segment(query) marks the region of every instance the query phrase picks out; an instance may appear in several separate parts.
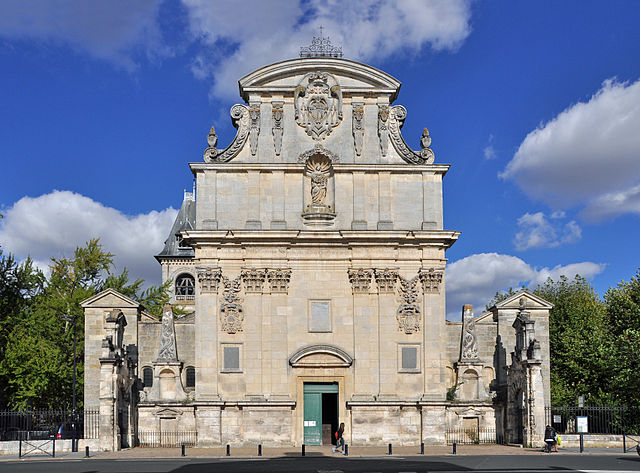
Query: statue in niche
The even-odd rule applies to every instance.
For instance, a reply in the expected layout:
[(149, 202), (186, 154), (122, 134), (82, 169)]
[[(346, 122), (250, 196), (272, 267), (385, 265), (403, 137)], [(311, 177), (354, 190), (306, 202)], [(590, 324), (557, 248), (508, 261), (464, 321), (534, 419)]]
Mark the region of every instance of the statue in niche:
[(321, 157), (314, 157), (307, 162), (307, 170), (311, 183), (311, 205), (315, 207), (325, 207), (326, 205), (328, 182), (330, 176), (331, 166), (330, 162), (327, 158)]

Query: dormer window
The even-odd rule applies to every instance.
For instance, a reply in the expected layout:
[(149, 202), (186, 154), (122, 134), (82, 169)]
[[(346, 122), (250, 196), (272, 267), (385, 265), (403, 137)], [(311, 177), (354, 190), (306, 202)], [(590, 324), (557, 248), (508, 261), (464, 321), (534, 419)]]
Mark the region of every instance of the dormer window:
[(195, 296), (195, 278), (189, 274), (184, 273), (179, 275), (176, 279), (175, 286), (175, 294), (176, 300), (194, 300)]

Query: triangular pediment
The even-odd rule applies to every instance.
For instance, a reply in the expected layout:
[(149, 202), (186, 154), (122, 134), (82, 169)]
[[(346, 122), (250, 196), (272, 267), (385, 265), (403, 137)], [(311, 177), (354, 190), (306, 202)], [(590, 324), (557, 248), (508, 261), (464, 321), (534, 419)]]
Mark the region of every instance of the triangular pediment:
[(521, 299), (524, 299), (523, 304), (525, 309), (545, 309), (549, 310), (553, 308), (553, 304), (530, 292), (523, 289), (492, 307), (498, 309), (519, 309), (521, 306)]
[(175, 417), (179, 416), (183, 414), (183, 412), (179, 410), (168, 408), (162, 408), (155, 411), (154, 415), (158, 417)]
[(113, 289), (109, 288), (80, 303), (83, 308), (95, 307), (100, 308), (137, 308), (142, 307), (141, 304), (133, 300)]

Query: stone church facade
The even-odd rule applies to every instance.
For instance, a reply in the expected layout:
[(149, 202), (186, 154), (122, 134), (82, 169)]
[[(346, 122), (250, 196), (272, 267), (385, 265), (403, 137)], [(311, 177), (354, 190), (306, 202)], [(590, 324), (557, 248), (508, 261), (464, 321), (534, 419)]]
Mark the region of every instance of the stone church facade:
[(243, 103), (231, 107), (231, 119), (238, 133), (226, 148), (218, 148), (218, 138), (212, 126), (202, 160), (188, 164), (195, 178), (195, 192), (187, 194), (163, 250), (158, 255), (163, 281), (172, 280), (173, 294), (161, 321), (150, 315), (137, 303), (110, 289), (85, 301), (85, 407), (101, 409), (100, 445), (105, 450), (136, 445), (142, 432), (194, 432), (199, 446), (234, 444), (293, 445), (329, 443), (339, 422), (346, 422), (346, 442), (353, 445), (393, 443), (397, 445), (445, 444), (447, 429), (494, 430), (508, 441), (532, 444), (541, 442), (544, 429), (544, 406), (549, 404), (548, 303), (524, 290), (475, 318), (471, 306), (465, 306), (460, 324), (445, 320), (446, 251), (460, 235), (443, 227), (442, 183), (450, 165), (437, 163), (426, 127), (419, 139), (421, 149), (411, 149), (400, 132), (408, 110), (396, 104), (401, 82), (371, 66), (336, 57), (310, 56), (265, 66), (238, 81)]

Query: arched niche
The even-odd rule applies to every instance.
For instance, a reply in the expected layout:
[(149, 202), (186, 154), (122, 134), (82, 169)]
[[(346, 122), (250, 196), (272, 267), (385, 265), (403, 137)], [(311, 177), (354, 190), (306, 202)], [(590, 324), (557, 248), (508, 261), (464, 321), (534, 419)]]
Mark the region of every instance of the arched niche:
[(461, 395), (461, 400), (471, 400), (478, 399), (479, 395), (478, 387), (479, 380), (479, 376), (476, 370), (472, 369), (466, 369), (463, 374), (463, 383)]
[(353, 358), (346, 352), (340, 348), (332, 345), (312, 345), (300, 349), (293, 354), (289, 359), (289, 364), (295, 368), (346, 368), (351, 366), (353, 362)]
[(173, 370), (169, 368), (166, 368), (161, 370), (158, 377), (159, 381), (158, 383), (160, 399), (167, 400), (171, 400), (176, 398), (176, 376)]
[(321, 146), (317, 146), (299, 156), (298, 162), (305, 164), (303, 176), (304, 187), (303, 210), (302, 214), (305, 224), (315, 226), (324, 226), (331, 225), (336, 217), (335, 208), (335, 184), (333, 164), (339, 161), (337, 156)]

